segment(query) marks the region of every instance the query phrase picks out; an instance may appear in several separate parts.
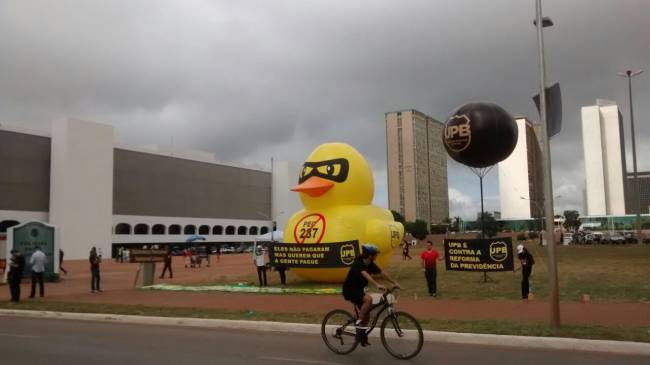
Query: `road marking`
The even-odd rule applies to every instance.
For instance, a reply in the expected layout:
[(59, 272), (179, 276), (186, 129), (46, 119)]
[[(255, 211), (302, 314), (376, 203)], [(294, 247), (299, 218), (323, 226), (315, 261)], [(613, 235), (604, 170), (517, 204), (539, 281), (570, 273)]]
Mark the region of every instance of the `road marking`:
[(258, 359), (267, 360), (271, 360), (287, 362), (294, 362), (310, 364), (336, 365), (349, 365), (351, 364), (335, 362), (321, 361), (316, 360), (298, 359), (291, 358), (273, 357), (258, 357)]
[(0, 333), (0, 337), (5, 337), (24, 338), (31, 338), (29, 339), (38, 338), (42, 336), (26, 335), (21, 335), (6, 333)]

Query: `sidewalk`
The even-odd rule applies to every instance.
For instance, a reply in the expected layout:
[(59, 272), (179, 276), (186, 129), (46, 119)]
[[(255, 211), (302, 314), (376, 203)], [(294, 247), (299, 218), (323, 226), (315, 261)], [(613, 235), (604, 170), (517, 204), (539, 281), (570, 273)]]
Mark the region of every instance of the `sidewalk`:
[[(352, 309), (340, 296), (318, 295), (289, 295), (183, 292), (141, 291), (132, 288), (137, 265), (106, 262), (102, 265), (102, 287), (106, 292), (94, 294), (90, 293), (90, 276), (87, 261), (71, 261), (64, 264), (69, 273), (62, 282), (46, 284), (46, 300), (60, 302), (142, 305), (161, 307), (187, 307), (235, 310), (252, 310), (260, 312), (295, 313), (325, 313), (334, 308)], [(398, 298), (397, 307), (421, 319), (454, 320), (503, 320), (544, 323), (548, 321), (549, 305), (543, 302), (509, 301), (505, 300), (493, 301), (488, 300), (474, 301), (403, 297)], [(561, 304), (561, 321), (566, 324), (617, 326), (650, 326), (650, 304), (638, 303), (587, 303), (566, 302)], [(249, 255), (223, 255), (219, 264), (213, 264), (211, 268), (193, 269), (184, 269), (180, 258), (175, 258), (174, 264), (175, 276), (173, 280), (163, 280), (168, 283), (183, 282), (205, 283), (225, 277), (241, 277), (251, 273), (247, 264), (250, 259)], [(8, 300), (9, 294), (6, 287), (0, 287), (0, 300)], [(29, 285), (26, 281), (22, 288), (23, 298), (29, 294)], [(278, 279), (271, 274), (273, 284)]]

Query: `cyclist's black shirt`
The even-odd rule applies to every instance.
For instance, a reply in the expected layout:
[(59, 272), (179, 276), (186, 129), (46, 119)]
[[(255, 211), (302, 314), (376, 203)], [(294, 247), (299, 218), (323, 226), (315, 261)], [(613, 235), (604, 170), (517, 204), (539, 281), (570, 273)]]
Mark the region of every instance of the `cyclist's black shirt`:
[(364, 276), (360, 273), (365, 270), (369, 275), (377, 274), (381, 273), (381, 269), (373, 262), (368, 265), (366, 265), (360, 256), (356, 258), (351, 266), (343, 285), (343, 293), (359, 292), (363, 293), (364, 289), (368, 284), (368, 282)]

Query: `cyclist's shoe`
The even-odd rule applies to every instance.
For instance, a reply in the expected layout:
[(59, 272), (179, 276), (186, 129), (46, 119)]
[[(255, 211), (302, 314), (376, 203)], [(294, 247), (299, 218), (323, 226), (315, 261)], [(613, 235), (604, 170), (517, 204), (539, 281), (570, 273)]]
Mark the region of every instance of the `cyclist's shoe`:
[(355, 324), (356, 332), (356, 339), (363, 345), (364, 342), (367, 342), (367, 337), (366, 332), (368, 328), (367, 326), (362, 325), (360, 320), (357, 320)]
[(372, 345), (368, 342), (368, 337), (366, 333), (364, 333), (360, 341), (361, 346), (364, 347)]

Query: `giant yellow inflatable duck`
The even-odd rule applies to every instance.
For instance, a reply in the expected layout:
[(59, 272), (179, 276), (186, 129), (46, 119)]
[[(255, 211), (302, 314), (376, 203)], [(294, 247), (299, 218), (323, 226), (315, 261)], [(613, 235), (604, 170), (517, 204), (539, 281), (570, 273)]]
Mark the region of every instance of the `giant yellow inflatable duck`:
[[(374, 194), (374, 184), (372, 172), (365, 158), (352, 146), (342, 143), (328, 143), (319, 146), (311, 153), (305, 162), (299, 178), (299, 184), (291, 189), (299, 193), (304, 209), (296, 213), (289, 219), (284, 232), (284, 243), (308, 244), (329, 243), (357, 240), (359, 244), (372, 243), (379, 247), (380, 253), (376, 262), (381, 268), (387, 268), (394, 247), (399, 245), (403, 237), (404, 229), (401, 223), (395, 222), (390, 211), (371, 205)], [(295, 268), (294, 273), (308, 280), (319, 282), (343, 282), (349, 268)]]

